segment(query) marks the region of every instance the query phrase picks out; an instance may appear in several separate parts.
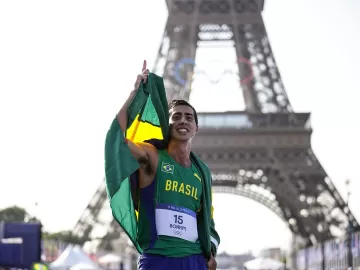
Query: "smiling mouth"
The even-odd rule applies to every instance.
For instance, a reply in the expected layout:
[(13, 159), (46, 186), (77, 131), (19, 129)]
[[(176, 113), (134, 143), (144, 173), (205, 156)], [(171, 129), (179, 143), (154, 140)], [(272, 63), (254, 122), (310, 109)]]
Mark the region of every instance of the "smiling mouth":
[(186, 128), (178, 128), (177, 131), (182, 132), (188, 132), (190, 131)]

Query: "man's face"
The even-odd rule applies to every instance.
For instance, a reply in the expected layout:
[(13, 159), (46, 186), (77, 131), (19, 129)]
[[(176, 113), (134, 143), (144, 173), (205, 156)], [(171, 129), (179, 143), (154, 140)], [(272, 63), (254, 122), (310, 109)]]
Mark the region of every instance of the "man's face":
[(170, 118), (169, 122), (171, 126), (171, 139), (183, 141), (187, 141), (191, 139), (197, 132), (198, 128), (195, 122), (193, 109), (191, 107), (184, 105), (179, 105), (174, 107), (174, 108), (170, 110)]

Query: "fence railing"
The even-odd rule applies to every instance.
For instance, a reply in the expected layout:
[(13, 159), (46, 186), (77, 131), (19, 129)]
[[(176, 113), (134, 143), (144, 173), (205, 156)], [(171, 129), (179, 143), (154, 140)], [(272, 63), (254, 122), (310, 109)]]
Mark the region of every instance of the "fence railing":
[[(349, 265), (349, 255), (348, 240), (344, 238), (329, 240), (325, 242), (299, 251), (296, 256), (296, 262), (297, 270), (338, 270), (347, 269)], [(360, 232), (351, 234), (351, 250), (353, 270), (360, 266)]]

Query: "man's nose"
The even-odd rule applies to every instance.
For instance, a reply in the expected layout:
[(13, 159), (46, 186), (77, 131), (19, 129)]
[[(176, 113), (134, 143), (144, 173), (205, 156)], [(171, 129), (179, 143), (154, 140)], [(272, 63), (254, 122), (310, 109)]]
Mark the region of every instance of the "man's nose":
[(180, 123), (187, 124), (187, 121), (185, 116), (181, 117)]

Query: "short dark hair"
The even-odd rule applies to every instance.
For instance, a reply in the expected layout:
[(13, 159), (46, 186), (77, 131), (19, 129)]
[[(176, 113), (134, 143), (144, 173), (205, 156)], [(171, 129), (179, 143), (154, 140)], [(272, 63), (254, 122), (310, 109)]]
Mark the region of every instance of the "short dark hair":
[(197, 113), (193, 106), (185, 100), (174, 100), (170, 102), (168, 106), (169, 111), (175, 107), (178, 106), (182, 105), (187, 106), (191, 108), (192, 108), (192, 109), (194, 113), (194, 119), (197, 126), (198, 124), (198, 118)]

